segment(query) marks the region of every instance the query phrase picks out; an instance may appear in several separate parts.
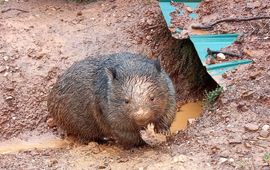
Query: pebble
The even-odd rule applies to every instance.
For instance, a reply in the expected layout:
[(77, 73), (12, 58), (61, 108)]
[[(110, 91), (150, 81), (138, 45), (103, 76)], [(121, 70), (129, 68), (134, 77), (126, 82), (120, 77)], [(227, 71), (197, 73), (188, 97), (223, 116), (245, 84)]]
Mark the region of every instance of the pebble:
[(7, 102), (8, 100), (12, 100), (14, 98), (11, 96), (7, 96), (9, 97), (6, 97)]
[(256, 72), (251, 72), (249, 77), (251, 78), (249, 79), (255, 80), (253, 79), (257, 79), (255, 78), (261, 74), (261, 72), (259, 71), (254, 71)]
[(245, 129), (249, 130), (250, 131), (257, 131), (259, 128), (259, 126), (255, 124), (251, 123), (249, 123), (245, 125)]
[(242, 142), (242, 138), (239, 136), (234, 136), (230, 139), (229, 139), (228, 143), (229, 141), (229, 144), (241, 144)]
[(8, 62), (9, 58), (8, 56), (4, 56), (3, 58), (6, 62), (7, 60)]
[(173, 161), (174, 163), (179, 162), (183, 163), (186, 162), (187, 158), (185, 155), (179, 155), (174, 157), (173, 156)]
[(148, 25), (153, 25), (154, 24), (154, 20), (150, 19), (147, 19), (146, 21)]
[(118, 163), (122, 163), (127, 162), (130, 160), (126, 157), (118, 157), (117, 160)]
[(48, 167), (51, 167), (57, 164), (59, 162), (55, 159), (52, 160), (51, 159), (48, 165)]
[(269, 130), (270, 126), (268, 125), (264, 125), (262, 128), (262, 130), (267, 131)]
[(194, 12), (192, 11), (194, 10), (190, 7), (186, 7), (186, 10), (190, 13)]
[(217, 55), (217, 59), (221, 60), (225, 60), (226, 58), (226, 56), (222, 53), (218, 53)]
[(91, 152), (94, 154), (97, 154), (101, 152), (101, 150), (98, 144), (99, 143), (93, 142), (89, 142), (88, 145), (89, 148), (91, 148)]
[(4, 72), (5, 70), (6, 72), (6, 67), (2, 66), (0, 66), (0, 73)]
[(188, 118), (188, 123), (189, 125), (193, 124), (196, 120), (197, 119), (191, 118), (189, 120)]
[(99, 165), (98, 168), (99, 169), (104, 169), (108, 166), (103, 165)]
[(218, 164), (221, 164), (227, 161), (229, 159), (225, 158), (220, 158)]
[(262, 129), (260, 132), (260, 136), (264, 138), (267, 138), (269, 136), (269, 132)]
[(82, 14), (81, 10), (80, 12), (79, 10), (76, 15), (79, 16), (83, 15)]
[(149, 35), (147, 35), (146, 38), (147, 40), (151, 40), (151, 36)]
[(4, 75), (4, 77), (8, 76), (8, 72), (5, 72)]
[(235, 159), (231, 158), (230, 157), (229, 162), (234, 162), (234, 160)]
[(245, 143), (245, 147), (249, 148), (253, 147), (252, 146), (250, 143), (246, 142)]

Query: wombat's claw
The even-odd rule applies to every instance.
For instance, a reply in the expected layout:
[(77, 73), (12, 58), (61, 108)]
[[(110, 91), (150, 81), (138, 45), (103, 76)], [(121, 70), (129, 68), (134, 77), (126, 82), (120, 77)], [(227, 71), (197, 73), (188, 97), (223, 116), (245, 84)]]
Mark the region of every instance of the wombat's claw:
[(170, 136), (171, 134), (171, 133), (170, 129), (166, 130), (167, 129), (155, 129), (155, 132), (158, 133), (162, 134), (166, 136)]
[(163, 131), (160, 133), (166, 136), (171, 136), (171, 131), (169, 130), (165, 130), (167, 131)]

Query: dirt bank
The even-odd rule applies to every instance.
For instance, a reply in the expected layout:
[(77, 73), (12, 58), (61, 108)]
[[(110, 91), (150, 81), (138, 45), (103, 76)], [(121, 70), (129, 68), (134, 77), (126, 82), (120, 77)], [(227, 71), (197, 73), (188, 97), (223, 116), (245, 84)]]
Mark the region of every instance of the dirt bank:
[[(47, 122), (46, 95), (59, 74), (74, 62), (87, 56), (124, 51), (142, 53), (152, 57), (166, 47), (164, 41), (159, 40), (157, 34), (151, 34), (155, 29), (155, 18), (160, 18), (160, 12), (156, 1), (125, 1), (121, 0), (109, 1), (99, 1), (85, 5), (81, 4), (69, 3), (65, 1), (38, 1), (34, 0), (22, 1), (11, 0), (7, 2), (0, 1), (0, 83), (0, 133), (2, 142), (18, 148), (22, 145), (27, 146), (31, 145), (37, 148), (24, 151), (0, 154), (0, 169), (124, 169), (128, 168), (135, 169), (215, 169), (219, 168), (232, 169), (238, 168), (247, 169), (267, 168), (267, 164), (262, 158), (269, 150), (269, 137), (262, 138), (258, 135), (263, 125), (270, 124), (269, 115), (269, 80), (270, 76), (269, 59), (269, 34), (249, 35), (244, 41), (251, 57), (255, 63), (227, 74), (227, 81), (231, 84), (219, 99), (216, 111), (206, 111), (198, 122), (192, 124), (188, 130), (182, 131), (176, 136), (166, 142), (154, 146), (127, 151), (113, 144), (99, 145), (92, 143), (86, 146), (81, 146), (71, 141), (66, 143), (58, 138), (59, 136), (55, 130), (48, 128)], [(245, 126), (248, 122), (258, 126), (258, 130), (249, 131)], [(164, 50), (163, 55), (169, 57), (172, 50)], [(47, 147), (50, 142), (55, 143), (56, 147)], [(175, 71), (173, 67), (171, 74)], [(9, 139), (15, 137), (14, 141)]]

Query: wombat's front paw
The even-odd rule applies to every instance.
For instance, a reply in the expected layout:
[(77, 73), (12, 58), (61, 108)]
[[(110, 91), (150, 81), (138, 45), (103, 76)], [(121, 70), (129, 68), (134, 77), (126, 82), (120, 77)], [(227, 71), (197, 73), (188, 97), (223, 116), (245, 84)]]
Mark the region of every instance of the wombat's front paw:
[(161, 128), (157, 126), (155, 126), (154, 129), (155, 132), (158, 133), (162, 134), (166, 136), (170, 136), (171, 134), (171, 132), (169, 128)]

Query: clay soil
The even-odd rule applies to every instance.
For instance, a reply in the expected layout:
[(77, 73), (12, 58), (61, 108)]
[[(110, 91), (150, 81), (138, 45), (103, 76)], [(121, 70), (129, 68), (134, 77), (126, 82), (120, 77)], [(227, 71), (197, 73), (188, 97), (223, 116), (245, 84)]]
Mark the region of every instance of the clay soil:
[[(230, 72), (223, 76), (228, 85), (217, 101), (212, 111), (205, 110), (201, 117), (186, 129), (173, 136), (165, 142), (156, 142), (151, 146), (126, 150), (112, 143), (100, 145), (94, 142), (84, 145), (61, 139), (55, 128), (50, 128), (47, 115), (46, 96), (59, 75), (74, 62), (84, 58), (84, 57), (123, 51), (135, 52), (153, 56), (159, 48), (166, 48), (152, 38), (156, 28), (167, 29), (156, 1), (141, 0), (135, 1), (113, 0), (92, 2), (88, 4), (78, 4), (60, 0), (56, 1), (43, 0), (7, 1), (0, 1), (0, 123), (1, 143), (11, 144), (10, 150), (24, 144), (11, 142), (11, 140), (32, 142), (31, 140), (42, 140), (45, 148), (35, 147), (25, 150), (0, 153), (0, 169), (269, 169), (267, 161), (267, 155), (270, 151), (270, 141), (269, 132), (262, 132), (262, 127), (270, 124), (270, 66), (270, 43), (269, 20), (254, 21), (230, 24), (226, 23), (224, 27), (216, 27), (214, 31), (243, 33), (239, 49), (245, 54), (243, 58), (253, 59), (253, 63)], [(232, 13), (236, 15), (258, 15), (262, 10), (264, 15), (270, 16), (270, 7), (268, 1), (254, 2), (247, 2), (243, 0), (237, 0), (241, 7), (234, 6), (236, 0), (218, 1), (206, 1), (202, 3), (199, 12), (199, 22), (204, 22), (203, 18), (224, 17)], [(55, 142), (46, 144), (46, 140), (51, 139)], [(151, 135), (146, 133), (147, 138), (151, 140)], [(55, 143), (62, 141), (54, 147)], [(247, 10), (245, 6), (252, 9)]]

